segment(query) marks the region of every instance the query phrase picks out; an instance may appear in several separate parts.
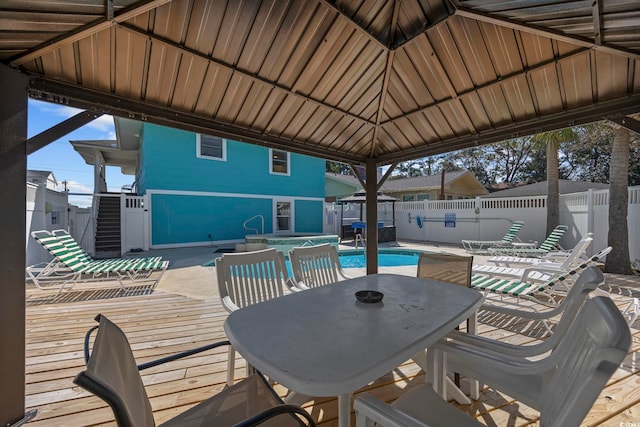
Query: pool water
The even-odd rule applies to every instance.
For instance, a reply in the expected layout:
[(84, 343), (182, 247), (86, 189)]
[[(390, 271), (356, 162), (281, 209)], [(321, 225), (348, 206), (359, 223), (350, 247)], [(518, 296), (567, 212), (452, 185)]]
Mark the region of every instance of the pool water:
[[(378, 255), (378, 267), (417, 266), (420, 252), (414, 251), (386, 249), (380, 249)], [(366, 268), (366, 258), (363, 251), (349, 250), (341, 251), (340, 250), (339, 257), (342, 268)], [(292, 275), (290, 262), (287, 258), (286, 263), (289, 274)]]
[[(417, 265), (419, 256), (419, 254), (414, 252), (415, 253), (378, 253), (378, 265), (382, 267), (404, 266)], [(339, 256), (342, 268), (366, 268), (366, 259), (364, 254), (342, 254)]]

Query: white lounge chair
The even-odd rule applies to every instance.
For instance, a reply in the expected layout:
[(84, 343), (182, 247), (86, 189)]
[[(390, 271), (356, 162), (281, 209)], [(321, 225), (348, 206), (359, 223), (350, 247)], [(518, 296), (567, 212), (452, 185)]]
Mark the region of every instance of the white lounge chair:
[(339, 258), (337, 248), (329, 243), (314, 246), (296, 247), (292, 248), (289, 252), (289, 256), (293, 277), (298, 288), (305, 289), (326, 285), (350, 278), (343, 270)]
[(523, 280), (495, 277), (483, 274), (472, 274), (471, 287), (484, 292), (489, 296), (492, 294), (502, 296), (512, 296), (517, 304), (521, 298), (531, 300), (546, 305), (555, 306), (555, 295), (559, 292), (565, 293), (569, 290), (573, 276), (580, 272), (594, 263), (600, 260), (610, 252), (612, 248), (607, 247), (579, 265), (575, 266), (568, 270), (559, 272), (554, 272), (551, 278), (543, 282), (535, 280)]
[[(609, 379), (627, 355), (631, 345), (631, 333), (615, 304), (607, 297), (597, 297), (584, 303), (576, 319), (550, 355), (542, 359), (533, 361), (523, 358), (482, 351), (474, 347), (456, 343), (438, 343), (434, 347), (441, 351), (445, 351), (447, 360), (452, 369), (460, 370), (540, 412), (540, 425), (551, 427), (579, 426), (589, 411)], [(467, 426), (480, 427), (484, 425), (448, 403), (435, 393), (430, 384), (424, 384), (411, 389), (390, 405), (366, 394), (359, 396), (354, 403), (358, 427), (378, 426), (383, 427)]]
[(493, 247), (510, 246), (525, 223), (522, 221), (515, 221), (503, 237), (499, 240), (462, 240), (463, 247), (470, 253), (487, 253), (488, 247)]
[[(215, 260), (215, 264), (219, 293), (224, 308), (229, 313), (244, 307), (284, 295), (289, 291), (299, 291), (288, 274), (283, 253), (272, 248), (252, 252), (226, 253)], [(235, 366), (235, 349), (229, 345), (229, 353), (227, 379), (228, 385), (233, 385)]]
[(477, 274), (485, 274), (491, 276), (501, 276), (514, 277), (520, 280), (532, 280), (543, 281), (550, 280), (553, 276), (569, 270), (575, 265), (578, 265), (584, 262), (583, 256), (593, 239), (592, 237), (583, 237), (570, 253), (561, 262), (555, 261), (547, 261), (539, 259), (537, 263), (533, 263), (526, 267), (520, 268), (482, 264), (474, 265), (472, 271)]
[[(536, 264), (542, 262), (563, 262), (568, 257), (573, 255), (575, 251), (580, 249), (581, 242), (586, 238), (593, 238), (593, 233), (586, 233), (573, 249), (564, 251), (558, 250), (548, 252), (548, 253), (540, 258), (536, 257), (501, 256), (493, 256), (487, 260), (488, 263), (492, 263), (498, 266), (503, 266), (510, 267), (515, 264), (517, 266)], [(573, 257), (576, 258), (586, 258), (584, 253)]]

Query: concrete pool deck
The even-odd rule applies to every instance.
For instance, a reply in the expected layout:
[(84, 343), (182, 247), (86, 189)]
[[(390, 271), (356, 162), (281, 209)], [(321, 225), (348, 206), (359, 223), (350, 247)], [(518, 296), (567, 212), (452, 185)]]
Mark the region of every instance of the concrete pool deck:
[[(222, 253), (215, 253), (219, 248), (215, 246), (204, 247), (152, 250), (137, 256), (160, 255), (170, 261), (169, 268), (156, 287), (157, 291), (166, 292), (203, 300), (219, 297), (215, 268), (203, 265), (222, 255)], [(466, 251), (460, 246), (444, 244), (406, 241), (384, 243), (379, 245), (380, 248), (387, 248), (391, 247), (416, 250), (441, 251), (464, 255)], [(607, 284), (611, 285), (640, 290), (640, 276), (624, 276), (607, 274)], [(392, 273), (415, 276), (416, 272), (416, 266), (400, 266), (396, 267), (379, 267), (379, 273)], [(366, 268), (349, 268), (344, 271), (351, 277), (366, 275)], [(481, 255), (474, 255), (474, 264), (484, 264), (489, 257)], [(338, 249), (354, 249), (353, 241), (346, 244), (340, 244)]]

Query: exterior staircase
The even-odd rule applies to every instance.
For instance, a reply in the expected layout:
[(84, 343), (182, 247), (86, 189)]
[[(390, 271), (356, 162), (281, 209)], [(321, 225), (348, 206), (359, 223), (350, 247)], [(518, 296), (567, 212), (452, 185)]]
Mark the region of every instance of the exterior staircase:
[(120, 204), (120, 197), (100, 197), (100, 201), (98, 209), (95, 243), (95, 258), (109, 258), (121, 256), (121, 227)]

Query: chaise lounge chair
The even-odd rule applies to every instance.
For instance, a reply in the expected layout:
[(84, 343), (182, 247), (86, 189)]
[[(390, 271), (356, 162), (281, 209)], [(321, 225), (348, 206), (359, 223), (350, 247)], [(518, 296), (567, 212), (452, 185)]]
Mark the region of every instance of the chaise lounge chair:
[(547, 254), (554, 249), (562, 249), (559, 244), (559, 242), (566, 231), (568, 227), (564, 225), (557, 225), (554, 229), (547, 237), (543, 243), (537, 248), (507, 247), (497, 246), (488, 248), (488, 252), (494, 256), (501, 255), (524, 257), (535, 257), (540, 258)]
[[(580, 240), (572, 250), (562, 250), (551, 251), (540, 258), (536, 257), (501, 256), (494, 256), (488, 259), (487, 262), (495, 264), (497, 266), (504, 266), (509, 267), (513, 264), (520, 265), (527, 265), (536, 264), (542, 262), (564, 262), (566, 258), (574, 255), (576, 251), (580, 250), (580, 246), (583, 240)], [(586, 233), (583, 237), (583, 239), (589, 238), (593, 238), (593, 233)], [(584, 252), (577, 257), (586, 257)]]
[(515, 221), (501, 240), (486, 241), (476, 240), (462, 240), (463, 247), (470, 253), (474, 253), (478, 254), (483, 253), (487, 253), (488, 247), (495, 247), (510, 246), (525, 223), (522, 221)]
[(584, 261), (583, 256), (593, 239), (590, 237), (584, 237), (565, 258), (562, 262), (548, 261), (542, 261), (541, 259), (531, 258), (538, 261), (525, 267), (519, 268), (482, 264), (473, 266), (472, 273), (486, 274), (492, 276), (505, 276), (518, 278), (520, 280), (525, 280), (529, 279), (536, 280), (548, 280), (556, 274), (568, 271), (575, 265), (578, 265)]
[[(55, 286), (60, 286), (51, 298), (56, 298), (65, 288), (70, 289), (76, 284), (82, 282), (109, 281), (117, 281), (123, 291), (127, 292), (129, 289), (124, 282), (136, 284), (149, 282), (156, 283), (161, 279), (162, 275), (169, 265), (169, 261), (163, 261), (161, 257), (135, 258), (116, 258), (100, 260), (93, 259), (85, 252), (81, 248), (68, 233), (57, 230), (60, 237), (46, 230), (32, 231), (32, 237), (46, 249), (54, 258), (49, 262), (26, 267), (27, 277), (40, 289), (50, 289)], [(152, 273), (159, 273), (158, 277), (151, 279)]]
[(521, 298), (531, 300), (549, 306), (555, 306), (555, 293), (559, 292), (567, 292), (570, 287), (573, 276), (601, 259), (609, 253), (613, 248), (607, 247), (584, 262), (564, 272), (558, 272), (546, 281), (542, 282), (535, 280), (522, 280), (494, 277), (484, 274), (472, 274), (471, 287), (484, 292), (489, 296), (492, 294), (514, 297), (517, 304)]

